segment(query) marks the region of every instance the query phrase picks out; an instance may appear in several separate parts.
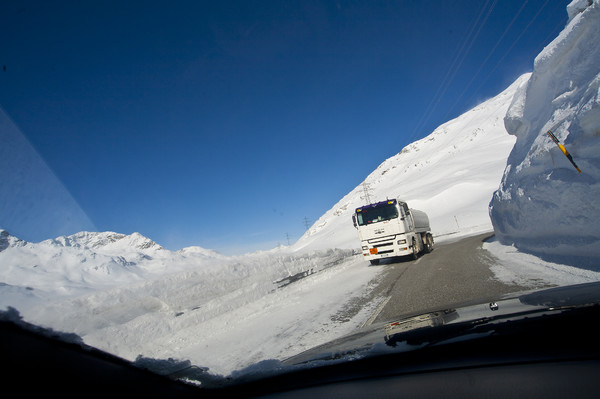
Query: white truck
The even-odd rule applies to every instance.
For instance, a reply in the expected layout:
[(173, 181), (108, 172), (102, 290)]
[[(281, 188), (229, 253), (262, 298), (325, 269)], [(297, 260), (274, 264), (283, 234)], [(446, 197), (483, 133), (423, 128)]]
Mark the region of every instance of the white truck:
[(429, 252), (433, 249), (433, 238), (430, 227), (429, 219), (426, 213), (415, 209), (410, 209), (406, 203), (398, 199), (393, 199), (358, 207), (353, 216), (353, 222), (358, 231), (364, 257), (374, 265), (378, 264), (382, 258), (410, 255), (415, 260), (422, 251)]

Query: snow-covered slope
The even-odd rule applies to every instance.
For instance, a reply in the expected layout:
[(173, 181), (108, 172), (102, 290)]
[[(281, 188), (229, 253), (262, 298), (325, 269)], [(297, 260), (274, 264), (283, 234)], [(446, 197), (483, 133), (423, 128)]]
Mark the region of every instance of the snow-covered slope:
[[(127, 235), (110, 232), (84, 232), (31, 244), (12, 236), (6, 230), (0, 230), (0, 297), (10, 287), (13, 296), (21, 294), (24, 300), (31, 299), (32, 295), (45, 298), (69, 298), (101, 290), (109, 290), (139, 284), (149, 284), (156, 279), (166, 281), (170, 278), (194, 281), (193, 300), (197, 306), (206, 301), (214, 301), (226, 295), (230, 300), (236, 296), (235, 291), (254, 290), (258, 297), (284, 284), (288, 279), (300, 274), (305, 275), (323, 270), (352, 255), (352, 251), (342, 250), (314, 251), (309, 254), (294, 255), (286, 251), (272, 251), (242, 256), (226, 257), (214, 251), (198, 247), (191, 247), (176, 251), (166, 250), (148, 238), (138, 233)], [(24, 305), (14, 298), (2, 304), (13, 306)], [(180, 282), (184, 287), (188, 282)]]
[(526, 84), (530, 74), (525, 74), (499, 95), (483, 103), (455, 119), (443, 124), (428, 136), (407, 146), (398, 154), (386, 160), (358, 186), (344, 197), (319, 219), (292, 248), (297, 250), (333, 247), (344, 248), (356, 248), (360, 245), (356, 231), (353, 226), (351, 216), (356, 208), (368, 202), (366, 196), (373, 202), (396, 197), (407, 201), (410, 207), (425, 211), (429, 216), (433, 233), (438, 239), (450, 235), (462, 235), (480, 231), (491, 231), (492, 227), (488, 212), (488, 204), (492, 194), (497, 189), (509, 153), (516, 140), (505, 131), (503, 119), (515, 93)]
[[(201, 247), (190, 247), (174, 252), (165, 249), (138, 233), (127, 235), (111, 232), (84, 232), (35, 243), (22, 241), (0, 230), (0, 307), (14, 306), (29, 322), (76, 334), (89, 344), (132, 360), (139, 355), (156, 358), (176, 357), (186, 359), (220, 373), (227, 373), (256, 361), (272, 357), (284, 357), (349, 332), (364, 322), (380, 298), (338, 321), (347, 302), (366, 295), (381, 269), (366, 267), (361, 256), (353, 256), (359, 241), (350, 218), (353, 208), (362, 204), (363, 191), (360, 185), (322, 217), (299, 242), (290, 248), (280, 248), (238, 257), (226, 257)], [(398, 155), (387, 160), (368, 177), (369, 194), (374, 200), (397, 195), (408, 200), (412, 206), (429, 212), (435, 235), (467, 233), (491, 228), (486, 205), (498, 182), (514, 139), (504, 131), (503, 118), (514, 92), (527, 80), (525, 75), (503, 93), (439, 128), (429, 136), (403, 149)]]
[[(235, 269), (235, 279), (248, 276), (260, 269), (269, 284), (296, 274), (318, 269), (322, 259), (311, 261), (303, 254), (333, 248), (354, 249), (360, 244), (350, 218), (353, 210), (364, 203), (364, 187), (368, 184), (368, 194), (372, 200), (381, 200), (387, 197), (400, 197), (408, 201), (412, 207), (426, 211), (430, 217), (434, 234), (439, 238), (451, 234), (458, 235), (491, 229), (487, 206), (492, 193), (496, 189), (514, 139), (504, 129), (503, 118), (515, 92), (527, 82), (528, 75), (524, 75), (501, 94), (440, 127), (427, 137), (404, 148), (400, 153), (384, 162), (359, 186), (341, 200), (318, 220), (306, 234), (294, 246), (240, 257), (226, 257), (216, 252), (199, 247), (190, 247), (174, 252), (163, 248), (148, 238), (136, 233), (128, 235), (111, 232), (83, 232), (31, 244), (11, 236), (5, 231), (0, 231), (0, 264), (6, 265), (0, 271), (0, 282), (13, 286), (30, 287), (38, 294), (70, 296), (100, 289), (109, 289), (156, 278), (160, 276), (202, 268), (209, 269), (221, 278), (226, 278), (222, 271)], [(217, 284), (224, 290), (233, 288), (229, 283)], [(223, 269), (216, 272), (213, 266), (218, 264)], [(334, 256), (348, 256), (342, 251)], [(23, 294), (31, 296), (31, 290)]]
[(265, 358), (285, 356), (349, 332), (366, 319), (372, 309), (357, 310), (357, 319), (351, 322), (349, 316), (339, 323), (332, 321), (347, 301), (361, 296), (378, 269), (368, 269), (350, 250), (331, 250), (294, 254), (284, 251), (272, 251), (242, 256), (227, 257), (199, 247), (191, 247), (175, 252), (164, 249), (137, 233), (126, 235), (109, 232), (97, 233), (84, 232), (37, 243), (27, 243), (0, 229), (0, 311), (14, 307), (26, 321), (59, 331), (77, 334), (85, 343), (133, 361), (139, 356), (158, 359), (175, 358), (192, 360), (194, 364), (210, 367), (212, 371), (224, 374)]
[[(492, 192), (497, 188), (508, 154), (514, 143), (514, 138), (505, 132), (503, 118), (515, 92), (526, 84), (529, 75), (524, 75), (502, 93), (459, 117), (441, 126), (427, 137), (408, 146), (395, 156), (385, 161), (358, 186), (321, 217), (297, 243), (288, 249), (280, 248), (254, 255), (273, 258), (311, 251), (333, 248), (352, 249), (358, 246), (358, 238), (351, 221), (351, 214), (355, 208), (365, 203), (365, 193), (374, 201), (392, 197), (399, 197), (409, 201), (410, 206), (426, 211), (430, 217), (434, 234), (439, 238), (449, 235), (457, 235), (492, 229), (487, 207)], [(165, 273), (173, 273), (216, 261), (220, 263), (232, 263), (234, 259), (200, 247), (188, 247), (175, 252), (166, 250), (148, 238), (136, 233), (128, 235), (111, 232), (83, 232), (35, 243), (28, 243), (0, 231), (0, 262), (8, 266), (0, 270), (0, 281), (9, 284), (32, 286), (42, 291), (59, 292), (63, 295), (70, 295), (90, 287), (107, 288), (135, 282)], [(281, 270), (274, 280), (305, 270)]]
[[(507, 113), (505, 123), (508, 132), (516, 137), (516, 143), (509, 157), (499, 190), (495, 192), (490, 205), (490, 213), (497, 237), (505, 244), (514, 244), (517, 248), (558, 262), (579, 265), (597, 266), (600, 253), (600, 1), (577, 0), (568, 5), (569, 22), (564, 30), (536, 58), (532, 76), (528, 84), (520, 88)], [(546, 133), (550, 130), (553, 132), (571, 155), (581, 170), (580, 174)]]

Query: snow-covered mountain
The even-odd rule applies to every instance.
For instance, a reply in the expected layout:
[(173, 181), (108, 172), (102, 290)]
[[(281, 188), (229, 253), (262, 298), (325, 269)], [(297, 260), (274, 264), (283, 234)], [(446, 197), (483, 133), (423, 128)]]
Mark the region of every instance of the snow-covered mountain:
[[(304, 253), (337, 248), (346, 250), (357, 248), (359, 244), (358, 237), (350, 219), (353, 210), (364, 203), (365, 192), (373, 201), (393, 197), (400, 197), (408, 201), (411, 207), (424, 210), (429, 214), (435, 236), (458, 235), (492, 230), (487, 207), (493, 191), (497, 188), (509, 153), (515, 139), (505, 132), (503, 119), (515, 93), (527, 82), (528, 75), (524, 75), (503, 92), (461, 116), (441, 126), (427, 137), (408, 146), (395, 156), (385, 161), (358, 186), (321, 217), (298, 242), (291, 247), (256, 253), (253, 257), (261, 256), (282, 269), (278, 271), (267, 268), (273, 281), (315, 268), (295, 259), (293, 268), (285, 265), (281, 257), (300, 256)], [(138, 233), (128, 235), (112, 232), (83, 232), (35, 243), (29, 243), (0, 231), (0, 264), (8, 265), (0, 270), (0, 282), (13, 285), (26, 285), (40, 290), (70, 295), (93, 288), (106, 288), (134, 283), (163, 274), (189, 270), (211, 263), (234, 264), (237, 257), (226, 257), (214, 251), (198, 247), (185, 248), (178, 251), (170, 251)]]
[(2, 229), (0, 229), (0, 252), (8, 248), (9, 247), (18, 247), (23, 246), (27, 243), (26, 242), (16, 237), (11, 236), (8, 232)]
[[(536, 58), (533, 73), (522, 76), (503, 92), (453, 120), (442, 125), (427, 137), (411, 144), (396, 155), (386, 160), (359, 185), (338, 202), (318, 220), (292, 248), (298, 249), (334, 247), (355, 248), (360, 244), (350, 219), (354, 209), (366, 203), (397, 197), (407, 200), (410, 206), (428, 212), (433, 233), (437, 239), (493, 229), (503, 243), (554, 261), (576, 265), (597, 266), (600, 258), (600, 93), (600, 0), (574, 0), (567, 8), (569, 19), (567, 26)], [(567, 148), (583, 172), (578, 172), (546, 133), (552, 131)]]
[[(490, 205), (490, 212), (496, 234), (504, 244), (513, 244), (521, 250), (563, 263), (598, 267), (600, 256), (600, 0), (577, 0), (568, 5), (569, 21), (565, 29), (536, 57), (532, 77), (516, 94), (505, 118), (506, 128), (510, 134), (516, 136), (516, 143), (510, 155), (500, 188), (495, 193)], [(581, 172), (580, 174), (547, 134), (550, 129), (571, 155)]]
[(462, 235), (482, 231), (491, 231), (492, 227), (488, 212), (488, 203), (501, 178), (508, 156), (515, 141), (514, 137), (508, 135), (504, 126), (504, 116), (516, 92), (528, 82), (529, 73), (518, 78), (512, 85), (495, 97), (486, 101), (462, 115), (442, 125), (426, 137), (407, 146), (396, 155), (386, 160), (359, 185), (344, 197), (320, 218), (293, 247), (297, 250), (333, 247), (344, 248), (356, 248), (360, 245), (356, 231), (353, 226), (351, 216), (355, 209), (369, 202), (383, 201), (387, 198), (400, 198), (408, 202), (410, 207), (425, 211), (429, 216), (433, 233), (438, 239), (451, 235)]
[[(592, 2), (575, 0), (568, 8), (570, 20), (563, 32), (537, 57), (533, 74), (524, 74), (504, 91), (455, 119), (443, 124), (428, 136), (407, 146), (396, 155), (386, 160), (359, 185), (334, 205), (291, 248), (262, 252), (265, 257), (287, 256), (331, 248), (354, 249), (360, 244), (350, 218), (354, 209), (366, 203), (396, 197), (408, 201), (410, 206), (428, 212), (436, 240), (493, 229), (503, 242), (536, 252), (563, 251), (567, 255), (584, 248), (588, 255), (598, 257), (600, 234), (596, 222), (599, 218), (600, 171), (598, 171), (599, 81), (598, 73), (600, 25), (598, 0)], [(159, 273), (170, 273), (215, 260), (231, 264), (234, 259), (200, 247), (185, 248), (176, 252), (169, 251), (138, 233), (127, 235), (110, 232), (83, 232), (37, 243), (27, 243), (0, 230), (0, 263), (8, 266), (0, 270), (1, 282), (22, 285), (40, 275), (50, 282), (52, 275), (60, 281), (56, 286), (76, 287), (138, 280)], [(544, 133), (551, 128), (563, 140), (584, 171), (579, 175)], [(291, 275), (303, 270), (286, 270)], [(540, 250), (540, 241), (547, 246)]]
[[(284, 250), (229, 257), (198, 247), (191, 247), (178, 251), (166, 250), (140, 234), (125, 235), (109, 232), (97, 233), (85, 232), (36, 243), (27, 243), (0, 229), (0, 318), (5, 316), (1, 313), (10, 307), (17, 310), (20, 317), (33, 324), (77, 335), (87, 344), (133, 361), (138, 357), (161, 359), (174, 358), (192, 360), (194, 364), (206, 366), (219, 373), (228, 373), (242, 366), (276, 355), (304, 349), (315, 343), (321, 343), (356, 328), (361, 318), (338, 329), (331, 319), (345, 302), (354, 296), (359, 296), (378, 271), (365, 269), (351, 250), (327, 250), (294, 254)], [(313, 274), (317, 276), (307, 286), (297, 282)], [(317, 338), (312, 322), (321, 325)], [(332, 280), (337, 285), (336, 291), (331, 289)], [(300, 325), (297, 320), (311, 320)]]
[[(258, 278), (266, 284), (263, 293), (277, 287), (278, 282), (300, 273), (313, 272), (326, 268), (341, 258), (352, 256), (352, 251), (324, 251), (296, 256), (288, 251), (278, 250), (240, 256), (227, 257), (215, 251), (196, 246), (174, 251), (166, 250), (150, 239), (138, 233), (128, 235), (111, 232), (83, 232), (35, 243), (30, 243), (13, 236), (6, 231), (0, 230), (0, 283), (14, 287), (26, 287), (28, 297), (32, 291), (53, 297), (70, 297), (97, 290), (105, 290), (156, 279), (163, 279), (178, 273), (191, 273), (204, 276), (206, 286), (212, 286), (206, 291), (217, 297), (252, 281), (251, 275), (260, 274)], [(211, 299), (209, 294), (205, 300)]]
[(36, 243), (30, 243), (11, 236), (6, 230), (0, 230), (0, 281), (8, 285), (23, 286), (54, 294), (71, 295), (92, 289), (112, 287), (117, 284), (130, 283), (143, 279), (162, 260), (164, 250), (154, 242), (138, 234), (126, 235), (109, 232), (83, 232), (68, 236), (63, 236)]

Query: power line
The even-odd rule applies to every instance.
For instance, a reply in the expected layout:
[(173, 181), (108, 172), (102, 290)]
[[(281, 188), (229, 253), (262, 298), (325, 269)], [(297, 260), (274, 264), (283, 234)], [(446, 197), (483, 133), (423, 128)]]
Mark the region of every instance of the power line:
[[(488, 8), (489, 0), (487, 0), (483, 7), (481, 9), (476, 19), (455, 57), (442, 82), (428, 106), (407, 141), (411, 142), (417, 133), (427, 122), (456, 75), (465, 58), (487, 20), (497, 1), (495, 0), (489, 9)], [(487, 13), (480, 24), (480, 21), (487, 8)], [(479, 27), (475, 33), (473, 34), (478, 25)]]
[(481, 71), (491, 56), (496, 50), (498, 46), (512, 26), (525, 7), (529, 0), (526, 0), (521, 6), (520, 8), (506, 28), (485, 59), (480, 65), (480, 66), (476, 73), (472, 77), (468, 84), (464, 88), (460, 95), (456, 99), (456, 100), (452, 106), (448, 108), (448, 112), (444, 115), (444, 120), (447, 119), (452, 109), (456, 106), (458, 102), (463, 96), (467, 90)]
[(550, 0), (546, 0), (543, 5), (539, 8), (537, 12), (534, 16), (525, 27), (509, 48), (502, 57), (496, 64), (493, 69), (489, 72), (487, 76), (477, 88), (474, 92), (475, 93), (479, 92), (480, 89), (483, 85), (490, 77), (493, 73), (512, 50), (517, 43), (522, 37), (539, 15), (546, 6)]

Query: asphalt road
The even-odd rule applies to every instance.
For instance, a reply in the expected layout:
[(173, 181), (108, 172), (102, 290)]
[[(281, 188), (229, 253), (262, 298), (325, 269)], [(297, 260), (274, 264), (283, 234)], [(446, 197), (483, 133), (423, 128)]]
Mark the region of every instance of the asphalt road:
[(478, 300), (487, 301), (498, 298), (502, 294), (520, 291), (527, 288), (514, 285), (507, 285), (494, 279), (490, 267), (495, 261), (493, 256), (482, 247), (483, 242), (492, 236), (492, 232), (441, 244), (435, 244), (433, 252), (421, 255), (417, 260), (397, 259), (386, 261), (377, 266), (369, 266), (365, 261), (365, 267), (378, 267), (385, 268), (378, 286), (371, 294), (371, 298), (384, 297), (384, 301), (371, 317), (367, 324), (392, 320), (398, 316), (425, 312), (429, 310), (438, 310)]

